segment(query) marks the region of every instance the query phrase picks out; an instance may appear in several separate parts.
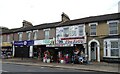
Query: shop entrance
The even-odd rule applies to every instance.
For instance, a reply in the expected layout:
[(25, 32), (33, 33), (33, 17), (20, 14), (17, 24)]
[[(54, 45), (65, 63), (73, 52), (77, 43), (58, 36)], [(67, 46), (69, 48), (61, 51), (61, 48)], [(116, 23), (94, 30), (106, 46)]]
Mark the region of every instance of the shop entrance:
[(85, 49), (83, 45), (84, 44), (75, 44), (74, 47), (75, 45), (75, 50), (79, 50), (81, 52), (85, 53)]
[(44, 45), (35, 45), (37, 46), (33, 46), (33, 58), (37, 59), (42, 61), (42, 59), (44, 56), (44, 51), (46, 51), (46, 46)]
[(15, 57), (19, 57), (20, 59), (20, 57), (24, 58), (28, 58), (29, 56), (29, 48), (31, 47), (24, 46), (22, 47), (15, 47)]

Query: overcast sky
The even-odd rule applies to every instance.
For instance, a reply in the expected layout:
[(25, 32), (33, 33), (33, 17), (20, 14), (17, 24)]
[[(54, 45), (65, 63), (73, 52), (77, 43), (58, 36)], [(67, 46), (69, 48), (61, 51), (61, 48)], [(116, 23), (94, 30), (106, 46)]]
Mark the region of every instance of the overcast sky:
[(15, 28), (22, 27), (22, 21), (25, 20), (29, 21), (30, 22), (34, 24), (32, 25), (36, 25), (44, 23), (48, 23), (61, 21), (61, 16), (62, 12), (64, 12), (69, 16), (71, 20), (85, 17), (92, 16), (107, 14), (112, 13), (117, 13), (118, 11), (118, 3), (120, 0), (4, 0), (0, 1), (0, 26), (2, 26), (10, 28)]

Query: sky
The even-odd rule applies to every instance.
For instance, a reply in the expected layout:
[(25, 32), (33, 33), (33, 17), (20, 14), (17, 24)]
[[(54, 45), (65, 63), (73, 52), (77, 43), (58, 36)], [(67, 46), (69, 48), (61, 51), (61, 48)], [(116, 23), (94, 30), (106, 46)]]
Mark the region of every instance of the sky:
[(8, 27), (9, 29), (13, 28), (17, 28), (22, 27), (22, 21), (25, 20), (29, 21), (30, 22), (34, 25), (38, 25), (44, 23), (49, 23), (61, 21), (61, 16), (62, 12), (66, 13), (69, 17), (71, 20), (76, 19), (82, 18), (85, 17), (101, 15), (106, 14), (117, 13), (118, 11), (118, 3), (120, 0), (1, 0), (0, 3), (0, 26)]

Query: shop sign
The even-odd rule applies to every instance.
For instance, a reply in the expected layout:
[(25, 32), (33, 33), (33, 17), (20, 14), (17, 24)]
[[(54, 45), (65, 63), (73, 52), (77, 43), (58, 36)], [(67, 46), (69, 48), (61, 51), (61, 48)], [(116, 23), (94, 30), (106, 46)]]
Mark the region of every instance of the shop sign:
[(44, 40), (35, 40), (34, 43), (34, 45), (42, 45), (43, 41)]
[(63, 43), (66, 44), (83, 44), (84, 42), (84, 40), (82, 39), (72, 39), (68, 40), (63, 40)]
[(27, 41), (14, 41), (14, 45), (17, 46), (22, 46), (27, 45), (25, 46), (30, 46), (34, 44), (34, 41), (33, 40), (29, 40)]
[(3, 47), (7, 46), (11, 46), (13, 45), (9, 42), (3, 42), (2, 45)]
[(62, 47), (73, 46), (73, 44), (55, 44), (57, 45), (52, 46), (54, 45), (49, 45), (46, 47)]
[(36, 40), (34, 41), (34, 45), (54, 45), (54, 40), (52, 39), (46, 39), (44, 40)]

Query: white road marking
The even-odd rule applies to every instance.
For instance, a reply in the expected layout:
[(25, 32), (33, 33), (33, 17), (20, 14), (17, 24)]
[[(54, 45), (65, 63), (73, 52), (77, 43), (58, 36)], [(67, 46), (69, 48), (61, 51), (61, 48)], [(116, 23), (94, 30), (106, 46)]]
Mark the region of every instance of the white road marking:
[(1, 72), (7, 72), (9, 71), (1, 70), (0, 71)]
[(45, 67), (40, 67), (43, 68)]

